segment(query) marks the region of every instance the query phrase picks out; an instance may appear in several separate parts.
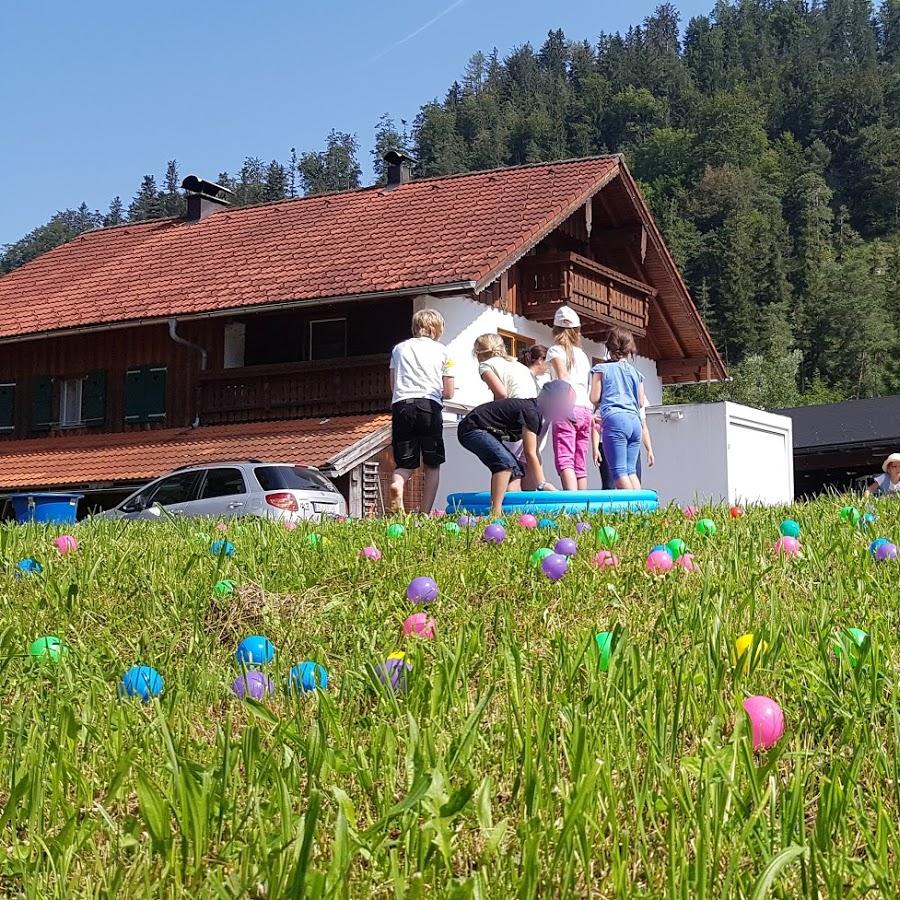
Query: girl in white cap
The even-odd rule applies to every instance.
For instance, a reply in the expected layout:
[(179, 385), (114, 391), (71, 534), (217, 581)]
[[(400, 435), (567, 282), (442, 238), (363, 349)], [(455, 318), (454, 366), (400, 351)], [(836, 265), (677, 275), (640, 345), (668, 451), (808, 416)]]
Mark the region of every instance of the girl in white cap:
[(547, 352), (546, 359), (554, 379), (568, 382), (575, 391), (575, 407), (571, 420), (554, 421), (552, 433), (555, 464), (564, 490), (587, 490), (587, 465), (591, 444), (592, 410), (589, 393), (590, 362), (581, 347), (581, 322), (576, 312), (567, 306), (561, 306), (556, 311), (553, 324), (554, 343)]
[(882, 467), (884, 474), (875, 478), (872, 484), (868, 487), (867, 492), (870, 494), (884, 496), (891, 495), (900, 498), (900, 453), (892, 453), (886, 459)]

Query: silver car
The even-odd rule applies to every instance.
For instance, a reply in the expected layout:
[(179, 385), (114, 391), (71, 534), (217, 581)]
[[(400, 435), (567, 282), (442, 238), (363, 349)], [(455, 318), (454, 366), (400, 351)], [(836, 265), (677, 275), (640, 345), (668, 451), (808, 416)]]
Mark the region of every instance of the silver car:
[(330, 481), (316, 469), (281, 463), (273, 463), (249, 460), (182, 467), (150, 483), (131, 495), (115, 507), (100, 514), (107, 518), (135, 520), (147, 519), (156, 520), (165, 515), (192, 517), (225, 518), (256, 516), (288, 522), (345, 516), (347, 512), (345, 500)]

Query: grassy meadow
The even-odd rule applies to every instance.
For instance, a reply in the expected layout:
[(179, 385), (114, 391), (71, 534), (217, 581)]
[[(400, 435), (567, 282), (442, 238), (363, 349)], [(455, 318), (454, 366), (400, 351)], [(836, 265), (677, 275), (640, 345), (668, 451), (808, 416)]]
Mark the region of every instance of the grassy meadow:
[[(591, 529), (577, 536), (575, 519), (560, 519), (557, 530), (524, 530), (512, 518), (500, 547), (479, 541), (485, 522), (452, 534), (443, 520), (408, 518), (404, 536), (391, 538), (381, 520), (285, 528), (258, 520), (235, 524), (86, 522), (68, 529), (81, 548), (61, 556), (53, 541), (65, 528), (0, 526), (0, 897), (316, 897), (635, 898), (894, 897), (900, 884), (900, 562), (875, 563), (867, 548), (874, 537), (900, 538), (900, 502), (875, 502), (876, 523), (866, 529), (840, 521), (841, 500), (833, 498), (784, 510), (752, 510), (733, 520), (724, 507), (704, 511), (719, 528), (705, 537), (675, 508), (645, 517), (591, 518)], [(263, 702), (241, 701), (232, 694), (238, 640), (266, 634), (278, 651), (267, 671), (277, 691)], [(771, 750), (754, 752), (742, 699), (761, 693), (782, 705), (787, 731)], [(416, 608), (405, 598), (406, 585), (419, 574), (433, 576), (441, 592), (426, 611), (436, 619), (436, 639), (403, 638), (402, 622)], [(643, 567), (651, 547), (677, 537), (684, 538), (702, 570), (653, 576)], [(533, 550), (576, 535), (580, 546), (566, 576), (553, 583), (529, 562)], [(118, 696), (121, 675), (134, 664), (153, 665), (164, 678), (164, 692), (149, 703)], [(310, 659), (328, 670), (328, 690), (287, 695), (288, 669)], [(373, 668), (400, 649), (411, 664), (405, 693), (382, 686)], [(786, 515), (801, 523), (802, 559), (776, 559), (771, 550)], [(619, 568), (593, 567), (601, 524), (619, 529)], [(847, 627), (863, 628), (871, 641), (857, 654), (835, 653), (835, 638)], [(56, 634), (67, 649), (57, 662), (28, 655), (33, 640)], [(734, 663), (734, 641), (751, 631), (761, 652)], [(616, 634), (608, 670), (602, 672), (595, 633)], [(234, 543), (234, 557), (209, 553), (216, 539)], [(23, 558), (36, 558), (44, 571), (17, 575)], [(216, 597), (215, 584), (232, 579), (235, 593)], [(368, 544), (384, 552), (378, 561), (358, 558)]]

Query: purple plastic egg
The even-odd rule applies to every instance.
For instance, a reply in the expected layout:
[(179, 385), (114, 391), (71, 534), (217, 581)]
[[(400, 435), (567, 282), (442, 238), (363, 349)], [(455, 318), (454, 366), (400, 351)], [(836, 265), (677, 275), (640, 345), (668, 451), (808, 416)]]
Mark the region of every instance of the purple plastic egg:
[(475, 518), (465, 515), (461, 515), (457, 520), (457, 524), (461, 527), (469, 527), (475, 523)]
[(645, 566), (648, 572), (657, 573), (664, 573), (669, 571), (673, 568), (674, 562), (670, 552), (661, 550), (654, 550), (648, 555)]
[(250, 670), (238, 676), (232, 684), (232, 691), (240, 699), (249, 698), (258, 701), (262, 700), (268, 695), (273, 694), (275, 689), (274, 682), (262, 672), (254, 670)]
[(576, 533), (580, 535), (588, 531), (590, 531), (591, 527), (590, 523), (581, 521), (576, 524)]
[(767, 696), (759, 695), (745, 698), (743, 706), (751, 722), (753, 745), (755, 751), (768, 749), (775, 745), (784, 733), (785, 725), (783, 712), (779, 704)]
[(555, 582), (561, 579), (568, 571), (569, 561), (567, 557), (558, 553), (553, 553), (544, 557), (541, 561), (541, 568), (546, 577)]
[(577, 542), (572, 538), (560, 538), (556, 543), (554, 547), (556, 553), (568, 557), (574, 556), (577, 552)]
[(490, 524), (485, 529), (482, 535), (482, 542), (499, 545), (502, 544), (506, 537), (506, 531), (502, 525), (496, 524)]
[(396, 692), (406, 691), (407, 681), (407, 673), (412, 670), (412, 666), (405, 658), (405, 654), (401, 652), (396, 652), (389, 655), (387, 659), (376, 667), (376, 674), (380, 681), (388, 688)]
[(894, 543), (888, 542), (880, 545), (875, 552), (875, 560), (880, 562), (889, 561), (894, 561), (898, 559), (898, 548)]
[(410, 602), (415, 603), (427, 604), (432, 602), (437, 598), (438, 592), (438, 586), (433, 578), (426, 576), (418, 576), (411, 581), (408, 586), (406, 592), (406, 596)]

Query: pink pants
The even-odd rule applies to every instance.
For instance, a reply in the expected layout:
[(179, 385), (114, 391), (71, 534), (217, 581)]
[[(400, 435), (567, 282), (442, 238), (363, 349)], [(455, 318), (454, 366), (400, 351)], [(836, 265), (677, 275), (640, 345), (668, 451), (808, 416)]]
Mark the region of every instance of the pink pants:
[(574, 470), (576, 478), (587, 478), (587, 461), (590, 448), (590, 439), (592, 423), (591, 409), (576, 406), (574, 410), (575, 421), (554, 422), (552, 427), (553, 447), (556, 470), (560, 474), (567, 469)]

